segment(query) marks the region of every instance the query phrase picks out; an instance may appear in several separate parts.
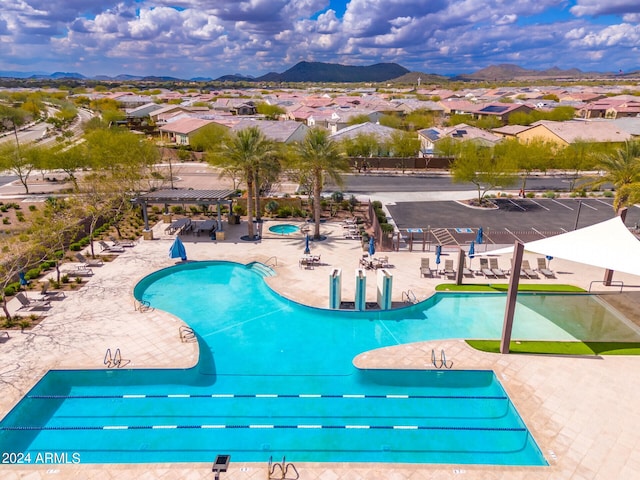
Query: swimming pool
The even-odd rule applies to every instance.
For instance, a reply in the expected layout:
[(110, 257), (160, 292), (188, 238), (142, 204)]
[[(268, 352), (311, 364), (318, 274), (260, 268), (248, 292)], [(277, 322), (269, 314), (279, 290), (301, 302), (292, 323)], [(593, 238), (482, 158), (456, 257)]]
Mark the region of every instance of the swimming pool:
[[(50, 371), (0, 424), (0, 445), (5, 452), (32, 452), (53, 451), (79, 455), (82, 463), (209, 462), (217, 453), (230, 453), (234, 460), (262, 462), (285, 455), (292, 461), (547, 465), (530, 433), (491, 371), (360, 371), (351, 365), (355, 355), (374, 348), (436, 338), (496, 338), (500, 335), (505, 299), (503, 295), (438, 295), (420, 304), (394, 311), (332, 312), (298, 305), (272, 292), (260, 278), (264, 273), (260, 269), (226, 262), (193, 262), (166, 269), (148, 276), (136, 286), (135, 296), (185, 319), (198, 334), (201, 355), (197, 367), (185, 370)], [(588, 296), (580, 296), (590, 307), (582, 310), (566, 296), (523, 296), (516, 312), (514, 338), (570, 338), (574, 335), (592, 335), (609, 329), (616, 320)], [(573, 311), (584, 317), (593, 309), (593, 326), (567, 332), (576, 321)], [(620, 326), (619, 335), (633, 335)]]
[(268, 230), (272, 233), (275, 233), (281, 235), (287, 235), (299, 232), (301, 230), (298, 226), (291, 224), (278, 224), (276, 225), (270, 226)]

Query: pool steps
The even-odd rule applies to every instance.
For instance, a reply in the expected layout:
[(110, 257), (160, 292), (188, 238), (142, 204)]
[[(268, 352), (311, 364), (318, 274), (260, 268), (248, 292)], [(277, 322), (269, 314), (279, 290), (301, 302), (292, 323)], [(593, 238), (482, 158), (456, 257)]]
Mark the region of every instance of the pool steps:
[(262, 277), (275, 276), (275, 271), (270, 267), (260, 262), (252, 262), (248, 264), (248, 268), (257, 273)]

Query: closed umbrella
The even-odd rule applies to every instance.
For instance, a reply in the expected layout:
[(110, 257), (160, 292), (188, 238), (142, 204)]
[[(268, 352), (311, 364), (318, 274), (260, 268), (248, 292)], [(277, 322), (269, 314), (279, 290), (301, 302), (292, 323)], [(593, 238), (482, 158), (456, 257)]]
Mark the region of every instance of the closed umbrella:
[(442, 247), (441, 245), (437, 245), (435, 250), (436, 256), (435, 262), (437, 266), (438, 265), (441, 263), (441, 259), (440, 258)]
[(29, 280), (27, 280), (23, 271), (20, 271), (19, 274), (19, 278), (20, 286), (25, 286), (29, 284), (30, 283)]
[(177, 235), (174, 241), (169, 250), (169, 258), (179, 258), (183, 261), (187, 261), (187, 256), (185, 247), (183, 243)]
[(483, 229), (481, 226), (478, 230), (477, 235), (475, 241), (478, 244), (482, 244), (483, 242)]
[(548, 262), (547, 265), (548, 268), (550, 268), (550, 262), (553, 258), (553, 256), (549, 255), (547, 255), (546, 258)]
[(469, 268), (471, 264), (471, 260), (474, 258), (475, 254), (475, 242), (473, 241), (471, 241), (468, 254), (470, 260), (469, 264)]
[(374, 237), (370, 237), (368, 251), (369, 256), (372, 257), (375, 253), (375, 239)]
[(305, 245), (304, 254), (306, 255), (310, 254), (309, 236), (307, 233), (305, 240)]

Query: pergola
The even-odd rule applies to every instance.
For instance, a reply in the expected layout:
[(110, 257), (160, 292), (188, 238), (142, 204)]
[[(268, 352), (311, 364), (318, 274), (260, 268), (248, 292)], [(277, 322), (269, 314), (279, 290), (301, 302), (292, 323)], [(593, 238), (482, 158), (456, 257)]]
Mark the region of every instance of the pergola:
[(221, 209), (221, 205), (228, 205), (230, 213), (235, 190), (201, 190), (165, 189), (146, 193), (137, 197), (134, 201), (142, 206), (144, 222), (144, 230), (149, 231), (149, 225), (147, 207), (150, 204), (163, 204), (166, 211), (169, 204), (182, 204), (217, 205), (217, 230), (222, 232)]

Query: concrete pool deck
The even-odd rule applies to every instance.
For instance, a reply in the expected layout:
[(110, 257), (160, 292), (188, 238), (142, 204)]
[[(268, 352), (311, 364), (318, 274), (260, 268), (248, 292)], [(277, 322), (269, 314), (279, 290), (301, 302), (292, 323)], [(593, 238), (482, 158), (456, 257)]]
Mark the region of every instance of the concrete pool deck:
[[(295, 463), (301, 478), (323, 480), (382, 479), (414, 480), (431, 479), (583, 479), (640, 478), (640, 412), (637, 408), (640, 387), (636, 381), (639, 357), (565, 357), (522, 355), (497, 355), (474, 351), (461, 340), (414, 343), (367, 352), (354, 359), (358, 366), (378, 368), (431, 368), (431, 349), (444, 350), (454, 369), (494, 369), (551, 466), (547, 467), (505, 467), (466, 465), (351, 464)], [(131, 368), (176, 368), (192, 366), (197, 360), (196, 343), (180, 343), (178, 332), (182, 320), (160, 311), (137, 312), (132, 294), (133, 287), (146, 274), (177, 263), (166, 255), (173, 237), (165, 236), (162, 223), (153, 228), (155, 240), (142, 242), (93, 270), (94, 274), (80, 290), (69, 292), (64, 300), (55, 302), (43, 322), (24, 333), (13, 330), (9, 339), (0, 339), (0, 380), (2, 387), (0, 410), (4, 416), (48, 370), (64, 368), (104, 368), (105, 350), (119, 348)], [(225, 241), (189, 235), (182, 237), (190, 260), (216, 259), (243, 262), (259, 261), (271, 264), (277, 275), (266, 280), (278, 293), (300, 302), (321, 307), (328, 307), (329, 274), (335, 267), (343, 270), (343, 300), (354, 299), (354, 273), (363, 252), (359, 241), (342, 239), (342, 225), (327, 223), (321, 229), (327, 240), (311, 243), (312, 253), (321, 257), (320, 265), (308, 270), (298, 265), (305, 244), (303, 235), (266, 235), (261, 242), (244, 242), (239, 238), (246, 233), (246, 225), (225, 225)], [(166, 465), (0, 465), (2, 479), (117, 479), (212, 479), (211, 463)], [(435, 267), (435, 252), (405, 251), (377, 254), (389, 256), (395, 302), (402, 302), (402, 292), (412, 291), (419, 301), (432, 295), (436, 285), (447, 281), (441, 278), (426, 278), (419, 275), (420, 258), (427, 255)], [(554, 259), (551, 265), (557, 279), (522, 280), (531, 283), (569, 283), (588, 289), (592, 280), (602, 280), (604, 270)], [(232, 457), (229, 471), (221, 475), (221, 479), (265, 479), (267, 464), (235, 462)], [(613, 279), (625, 281), (625, 291), (640, 291), (640, 278), (616, 273)], [(375, 271), (367, 271), (368, 301), (375, 301)], [(604, 293), (622, 310), (615, 287)], [(638, 318), (637, 302), (625, 311), (631, 320)], [(464, 282), (487, 283), (485, 277), (477, 276)], [(507, 256), (498, 261), (504, 269), (510, 264)], [(471, 267), (476, 268), (480, 262), (474, 258)], [(11, 308), (15, 311), (17, 300), (11, 300)], [(28, 292), (30, 297), (38, 295), (36, 290)]]

